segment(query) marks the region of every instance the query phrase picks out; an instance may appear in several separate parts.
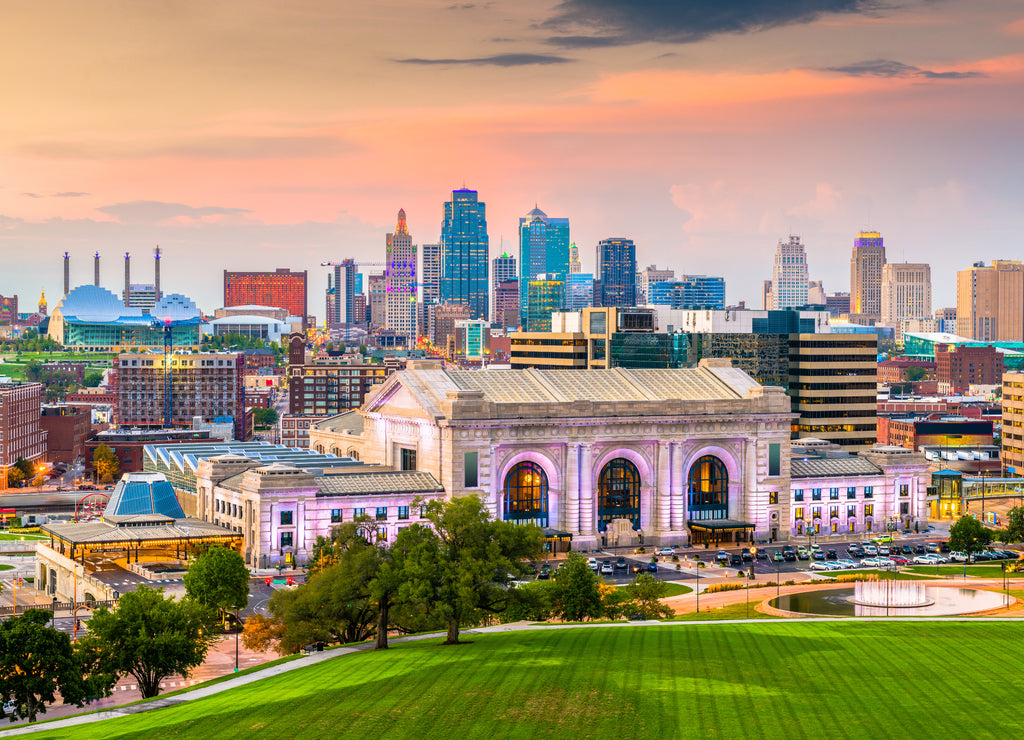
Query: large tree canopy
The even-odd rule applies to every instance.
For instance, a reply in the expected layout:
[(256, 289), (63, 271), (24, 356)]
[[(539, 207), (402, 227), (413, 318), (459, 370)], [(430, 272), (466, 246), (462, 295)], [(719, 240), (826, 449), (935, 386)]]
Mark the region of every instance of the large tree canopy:
[(206, 551), (191, 565), (184, 578), (184, 583), (188, 597), (208, 607), (224, 612), (244, 608), (248, 601), (249, 588), (248, 583), (250, 574), (241, 556), (232, 549), (221, 547), (212, 547)]

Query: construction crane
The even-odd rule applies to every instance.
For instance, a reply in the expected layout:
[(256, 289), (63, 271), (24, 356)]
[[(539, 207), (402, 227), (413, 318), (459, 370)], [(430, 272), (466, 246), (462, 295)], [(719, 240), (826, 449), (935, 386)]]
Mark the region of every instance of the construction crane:
[(387, 267), (387, 262), (368, 262), (349, 260), (345, 260), (341, 263), (329, 262), (322, 262), (321, 266), (331, 267), (354, 266), (360, 267), (367, 266), (374, 266)]
[(154, 319), (151, 323), (152, 328), (163, 332), (164, 362), (164, 426), (168, 429), (172, 428), (173, 417), (172, 398), (172, 365), (173, 343), (173, 331), (175, 327), (194, 325), (198, 324), (198, 318), (180, 319), (163, 318), (165, 319)]

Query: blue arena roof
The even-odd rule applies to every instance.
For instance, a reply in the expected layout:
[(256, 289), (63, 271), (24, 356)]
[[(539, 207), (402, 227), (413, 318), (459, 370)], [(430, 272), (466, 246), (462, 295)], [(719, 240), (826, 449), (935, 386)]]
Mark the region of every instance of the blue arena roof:
[(69, 292), (61, 301), (59, 307), (64, 320), (69, 323), (92, 324), (113, 324), (149, 326), (156, 320), (169, 320), (175, 323), (199, 323), (201, 316), (200, 311), (192, 301), (184, 295), (176, 294), (165, 295), (152, 309), (150, 314), (144, 314), (141, 308), (124, 306), (123, 301), (106, 289), (93, 285), (82, 285)]

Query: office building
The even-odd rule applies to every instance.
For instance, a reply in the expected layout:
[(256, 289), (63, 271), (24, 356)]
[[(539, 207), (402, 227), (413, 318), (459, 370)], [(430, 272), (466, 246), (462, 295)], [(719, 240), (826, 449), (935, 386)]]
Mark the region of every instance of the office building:
[[(245, 439), (244, 362), (242, 353), (175, 353), (170, 356), (171, 428), (193, 428), (196, 417), (205, 422), (221, 422), (231, 424), (235, 439)], [(167, 377), (164, 352), (121, 353), (114, 362), (117, 372), (117, 396), (116, 419), (120, 426), (147, 429), (165, 429), (165, 395)]]
[(441, 260), (441, 244), (421, 244), (422, 263), (421, 276), (421, 301), (426, 304), (439, 302), (440, 288)]
[(443, 352), (447, 352), (450, 343), (454, 341), (455, 326), (458, 321), (465, 321), (471, 319), (471, 310), (468, 305), (456, 304), (442, 304), (428, 306), (428, 336), (431, 342), (435, 347)]
[(650, 289), (652, 284), (662, 282), (675, 280), (675, 271), (669, 268), (659, 269), (655, 265), (651, 265), (637, 272), (637, 296), (636, 301), (637, 305), (644, 305), (652, 302)]
[(1019, 342), (1024, 340), (1024, 264), (1016, 260), (994, 260), (990, 266), (978, 261), (972, 267), (957, 273), (957, 334), (982, 341), (1010, 341)]
[(790, 334), (789, 367), (789, 393), (792, 399), (792, 409), (798, 416), (792, 426), (794, 439), (808, 437), (830, 441), (848, 450), (868, 449), (876, 442), (877, 338), (874, 334)]
[(954, 334), (957, 330), (957, 314), (955, 306), (944, 308), (936, 309), (934, 316), (936, 323), (936, 327), (935, 331), (939, 333), (947, 333)]
[(850, 293), (838, 292), (826, 295), (825, 305), (832, 317), (837, 318), (850, 313)]
[(569, 274), (575, 274), (582, 273), (582, 264), (580, 259), (579, 250), (576, 244), (574, 242), (570, 244), (569, 253)]
[(290, 315), (299, 316), (305, 322), (308, 314), (307, 291), (307, 271), (294, 272), (286, 268), (279, 268), (272, 272), (237, 272), (225, 270), (223, 274), (224, 306), (253, 305), (260, 305), (284, 308)]
[(530, 332), (551, 331), (551, 316), (553, 312), (560, 311), (564, 308), (566, 287), (564, 275), (547, 274), (540, 274), (529, 281), (527, 292), (527, 306), (524, 312), (525, 318), (524, 329)]
[(494, 293), (495, 315), (493, 322), (504, 328), (519, 328), (521, 319), (519, 283), (517, 278), (500, 282), (495, 288)]
[[(507, 298), (502, 298), (503, 307), (499, 308), (498, 290), (500, 285), (515, 280), (518, 289), (518, 270), (516, 258), (508, 253), (504, 253), (498, 257), (494, 258), (491, 263), (491, 283), (492, 301), (491, 322), (503, 325), (503, 308), (507, 309), (508, 302)], [(519, 297), (515, 305), (519, 306)], [(518, 325), (518, 318), (515, 324)]]
[(808, 286), (808, 306), (825, 306), (827, 302), (826, 294), (825, 294), (822, 281), (810, 280)]
[(0, 324), (13, 324), (18, 322), (18, 295), (12, 296), (0, 296)]
[(340, 262), (331, 263), (333, 275), (333, 286), (329, 277), (328, 283), (327, 314), (326, 325), (328, 329), (336, 329), (360, 323), (357, 319), (355, 301), (359, 292), (357, 282), (358, 275), (356, 262), (351, 259), (346, 259)]
[(884, 325), (896, 327), (904, 319), (932, 318), (932, 306), (930, 265), (922, 263), (885, 263), (882, 269), (881, 296), (881, 321)]
[(488, 294), (489, 288), (489, 240), (487, 232), (486, 205), (479, 201), (477, 191), (466, 189), (452, 191), (452, 200), (445, 203), (441, 235), (441, 271), (439, 299), (441, 303), (468, 306), (471, 318), (487, 319), (489, 308)]
[(646, 304), (655, 305), (664, 305), (678, 309), (703, 309), (720, 310), (725, 308), (725, 284), (723, 278), (703, 275), (684, 275), (677, 279), (649, 283)]
[(386, 276), (382, 273), (371, 273), (368, 278), (369, 292), (368, 319), (371, 332), (384, 328), (386, 317), (387, 294), (386, 287)]
[(489, 329), (488, 322), (481, 320), (468, 320), (466, 321), (457, 321), (455, 325), (455, 351), (454, 356), (460, 361), (476, 364), (480, 364), (488, 353), (488, 335)]
[(856, 238), (851, 257), (851, 276), (850, 280), (851, 314), (862, 317), (866, 321), (878, 320), (881, 316), (882, 290), (882, 270), (887, 261), (882, 235), (877, 232), (860, 232)]
[(150, 312), (157, 300), (156, 291), (156, 286), (153, 284), (130, 284), (127, 298), (125, 306), (140, 308), (145, 312)]
[(1006, 369), (1002, 351), (993, 346), (973, 346), (936, 344), (934, 349), (936, 366), (935, 375), (939, 394), (955, 394), (966, 393), (972, 385), (1000, 385)]
[(569, 265), (570, 261), (569, 222), (567, 218), (552, 218), (536, 207), (519, 220), (520, 274), (521, 309), (525, 326), (528, 320), (525, 311), (527, 303), (527, 294), (529, 282), (537, 279), (539, 275), (556, 275), (564, 276), (569, 273)]
[(418, 330), (416, 291), (418, 261), (417, 246), (413, 243), (408, 230), (405, 210), (401, 209), (398, 213), (396, 231), (386, 235), (385, 299), (383, 328), (406, 335), (411, 340), (410, 347), (414, 346)]
[(788, 241), (779, 240), (775, 255), (770, 290), (765, 286), (766, 305), (770, 309), (777, 310), (805, 306), (808, 302), (808, 267), (805, 249), (798, 236), (790, 235)]
[(636, 305), (636, 255), (635, 244), (631, 239), (619, 238), (610, 238), (599, 241), (596, 251), (596, 270), (595, 274), (600, 282), (600, 299), (602, 307), (628, 307)]
[(1024, 477), (1024, 372), (1008, 372), (1002, 376), (1002, 459), (1006, 475)]
[(566, 310), (579, 311), (594, 305), (594, 276), (590, 273), (573, 273), (568, 276), (566, 290)]

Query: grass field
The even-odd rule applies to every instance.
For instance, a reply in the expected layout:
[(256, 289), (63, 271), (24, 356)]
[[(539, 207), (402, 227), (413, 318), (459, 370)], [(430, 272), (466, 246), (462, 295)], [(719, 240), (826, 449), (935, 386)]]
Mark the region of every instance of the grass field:
[[(345, 656), (195, 702), (64, 730), (37, 733), (34, 737), (117, 738), (253, 737), (264, 738), (390, 737), (459, 738), (790, 738), (990, 738), (1014, 736), (1019, 732), (1018, 687), (1007, 676), (1006, 657), (1019, 648), (1018, 624), (928, 623), (813, 623), (789, 621), (738, 625), (600, 628), (471, 636), (472, 644), (445, 648), (435, 640), (397, 646), (386, 652)], [(850, 690), (850, 701), (822, 701), (823, 686)]]
[(31, 540), (35, 541), (42, 540), (49, 540), (48, 536), (29, 534), (13, 534), (4, 532), (0, 532), (0, 541), (16, 541), (23, 540), (27, 541)]
[[(965, 567), (961, 564), (957, 565), (951, 564), (950, 565), (930, 566), (915, 566), (908, 569), (912, 572), (935, 576), (937, 571), (940, 576), (948, 578), (957, 577), (963, 577)], [(966, 569), (968, 577), (987, 578), (1002, 578), (1004, 574), (1000, 565), (968, 565)], [(1017, 579), (1024, 578), (1024, 573), (1006, 573), (1007, 579)]]
[(683, 584), (675, 582), (666, 582), (667, 589), (664, 598), (668, 598), (687, 594), (692, 592), (692, 588)]
[(0, 571), (9, 570), (13, 569), (14, 567), (15, 566), (4, 564), (0, 564)]
[[(877, 575), (880, 580), (892, 580), (894, 576), (893, 572), (883, 571), (875, 569), (857, 569), (849, 570), (824, 572), (820, 573), (830, 578), (834, 578), (840, 575), (859, 575), (872, 574)], [(921, 573), (913, 572), (907, 572), (914, 569), (901, 570), (895, 574), (895, 580), (926, 580), (925, 574), (927, 570), (922, 570)]]

